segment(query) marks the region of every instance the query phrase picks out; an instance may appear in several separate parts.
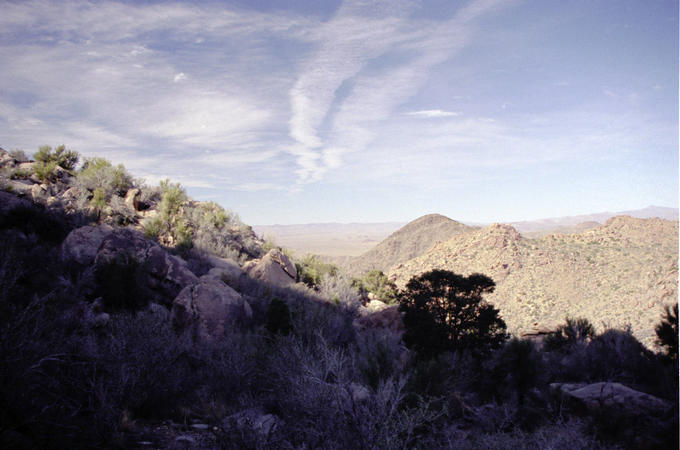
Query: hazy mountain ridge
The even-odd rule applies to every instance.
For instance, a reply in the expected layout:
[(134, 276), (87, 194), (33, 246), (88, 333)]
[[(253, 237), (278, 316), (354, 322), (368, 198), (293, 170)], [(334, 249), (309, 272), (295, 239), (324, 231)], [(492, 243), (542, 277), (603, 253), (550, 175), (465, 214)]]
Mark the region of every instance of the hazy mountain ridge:
[(524, 221), (510, 222), (508, 223), (522, 234), (528, 237), (539, 237), (551, 233), (576, 233), (603, 224), (612, 217), (625, 215), (637, 218), (657, 218), (669, 220), (678, 220), (679, 212), (677, 208), (662, 207), (653, 205), (642, 209), (621, 211), (617, 212), (602, 212), (582, 215), (558, 217)]
[(360, 274), (372, 270), (386, 271), (392, 266), (409, 260), (423, 254), (433, 247), (437, 242), (446, 240), (456, 235), (468, 233), (477, 229), (438, 214), (429, 214), (412, 221), (389, 236), (372, 249), (356, 258), (349, 258), (342, 262), (342, 266), (349, 274)]
[(654, 326), (664, 305), (677, 300), (677, 273), (678, 223), (661, 219), (639, 219), (628, 216), (618, 216), (608, 220), (606, 224), (579, 234), (560, 235), (552, 234), (539, 239), (526, 239), (511, 226), (498, 224), (467, 234), (459, 235), (437, 245), (425, 254), (390, 269), (388, 274), (402, 287), (413, 276), (432, 269), (446, 269), (466, 275), (477, 272), (491, 276), (497, 283), (496, 291), (487, 298), (501, 310), (511, 332), (519, 332), (537, 325), (550, 325), (564, 321), (565, 316), (584, 316), (598, 326), (604, 323), (619, 327), (631, 324), (634, 334), (648, 346), (653, 346)]

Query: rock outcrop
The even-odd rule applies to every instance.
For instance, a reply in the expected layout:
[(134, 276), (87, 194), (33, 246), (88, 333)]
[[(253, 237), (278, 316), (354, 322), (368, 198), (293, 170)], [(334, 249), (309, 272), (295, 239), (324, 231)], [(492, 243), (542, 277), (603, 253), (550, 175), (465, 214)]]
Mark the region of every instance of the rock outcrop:
[(247, 301), (237, 292), (223, 282), (210, 276), (203, 276), (197, 282), (185, 287), (174, 300), (171, 313), (173, 325), (180, 330), (190, 329), (199, 340), (212, 341), (222, 338), (229, 329), (252, 316), (252, 311)]
[(295, 283), (296, 282), (297, 272), (294, 265), (287, 256), (277, 249), (272, 249), (260, 260), (248, 262), (243, 268), (250, 277), (274, 286), (285, 287)]
[(199, 280), (188, 268), (186, 264), (182, 259), (167, 252), (158, 245), (145, 237), (142, 233), (132, 229), (124, 228), (115, 229), (107, 225), (82, 227), (72, 231), (66, 238), (62, 244), (62, 256), (66, 262), (74, 262), (82, 266), (90, 266), (89, 272), (93, 273), (100, 267), (120, 259), (122, 255), (132, 257), (138, 262), (143, 273), (142, 279), (145, 285), (155, 295), (151, 300), (170, 307), (172, 301), (184, 287)]

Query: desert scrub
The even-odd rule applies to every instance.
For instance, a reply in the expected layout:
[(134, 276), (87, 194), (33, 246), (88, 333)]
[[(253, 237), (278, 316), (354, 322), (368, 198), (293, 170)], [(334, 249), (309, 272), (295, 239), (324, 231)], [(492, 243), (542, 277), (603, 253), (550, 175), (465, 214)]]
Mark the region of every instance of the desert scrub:
[(380, 270), (372, 270), (360, 279), (355, 279), (354, 283), (361, 293), (372, 293), (376, 295), (378, 299), (388, 304), (393, 304), (397, 303), (397, 288), (395, 283), (389, 280), (387, 276)]
[(97, 189), (103, 189), (108, 198), (113, 195), (123, 196), (134, 185), (132, 177), (121, 163), (115, 166), (109, 161), (103, 158), (97, 157), (92, 158), (86, 158), (81, 169), (77, 173), (76, 178), (79, 184), (86, 189), (93, 192)]
[(34, 154), (34, 158), (37, 163), (41, 163), (46, 166), (54, 163), (54, 167), (59, 166), (67, 171), (72, 172), (77, 164), (79, 159), (79, 155), (78, 152), (66, 149), (65, 145), (61, 145), (54, 149), (49, 146), (45, 145), (40, 147), (38, 151)]
[(22, 169), (18, 168), (11, 172), (10, 179), (26, 179), (33, 175), (33, 171), (31, 170), (26, 169)]
[(34, 172), (36, 176), (41, 182), (46, 183), (54, 181), (56, 178), (56, 170), (57, 164), (55, 161), (45, 162), (40, 161), (35, 163), (34, 168)]
[(336, 277), (338, 274), (338, 269), (335, 265), (323, 262), (316, 255), (308, 255), (300, 260), (295, 262), (297, 273), (298, 281), (303, 283), (312, 288), (319, 289), (325, 277)]
[(185, 191), (179, 183), (173, 184), (168, 180), (164, 180), (160, 182), (161, 199), (157, 209), (157, 215), (144, 223), (144, 230), (146, 235), (158, 239), (161, 243), (182, 249), (189, 249), (192, 245), (192, 228), (184, 212), (183, 205), (187, 202), (188, 198)]

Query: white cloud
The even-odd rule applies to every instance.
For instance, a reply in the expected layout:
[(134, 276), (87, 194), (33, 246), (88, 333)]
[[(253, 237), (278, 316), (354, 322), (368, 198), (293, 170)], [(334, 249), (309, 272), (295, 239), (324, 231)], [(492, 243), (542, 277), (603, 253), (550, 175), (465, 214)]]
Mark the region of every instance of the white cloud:
[(407, 113), (408, 115), (426, 118), (454, 117), (461, 116), (459, 112), (440, 110), (439, 108), (434, 110), (424, 110), (414, 111)]
[(187, 77), (183, 72), (179, 72), (181, 73), (176, 74), (173, 79), (174, 82), (177, 83), (183, 80), (186, 80), (187, 78)]

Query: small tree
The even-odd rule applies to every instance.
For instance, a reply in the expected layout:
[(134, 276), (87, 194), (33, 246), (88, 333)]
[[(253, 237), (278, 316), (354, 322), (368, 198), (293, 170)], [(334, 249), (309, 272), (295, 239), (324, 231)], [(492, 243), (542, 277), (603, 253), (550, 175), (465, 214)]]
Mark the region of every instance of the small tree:
[(488, 277), (481, 274), (475, 274), (465, 277), (446, 270), (433, 270), (410, 279), (405, 290), (399, 293), (400, 311), (404, 312), (404, 324), (406, 328), (404, 339), (406, 345), (417, 350), (421, 355), (432, 356), (446, 350), (469, 350), (483, 353), (490, 349), (499, 347), (508, 337), (505, 323), (499, 315), (499, 311), (482, 299), (482, 295), (493, 292), (496, 284)]
[(659, 346), (664, 348), (665, 353), (667, 357), (674, 361), (678, 361), (678, 341), (679, 337), (678, 330), (678, 302), (672, 308), (666, 305), (662, 321), (656, 326), (655, 330), (657, 337), (656, 342)]

